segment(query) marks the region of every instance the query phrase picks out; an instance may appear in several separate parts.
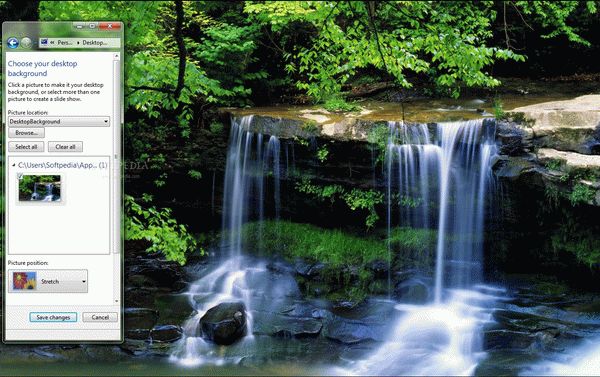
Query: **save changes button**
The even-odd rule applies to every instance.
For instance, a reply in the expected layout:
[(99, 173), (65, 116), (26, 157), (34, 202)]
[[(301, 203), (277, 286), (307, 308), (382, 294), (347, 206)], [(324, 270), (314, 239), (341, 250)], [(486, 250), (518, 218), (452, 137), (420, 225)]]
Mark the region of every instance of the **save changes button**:
[(77, 312), (31, 312), (29, 316), (30, 322), (77, 322)]

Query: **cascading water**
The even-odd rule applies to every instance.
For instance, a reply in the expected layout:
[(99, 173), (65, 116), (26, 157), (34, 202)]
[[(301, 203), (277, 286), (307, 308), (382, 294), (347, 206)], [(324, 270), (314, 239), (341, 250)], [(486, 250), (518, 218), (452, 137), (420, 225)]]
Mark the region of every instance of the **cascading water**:
[(38, 184), (36, 183), (34, 183), (33, 192), (31, 196), (30, 200), (39, 200), (40, 196), (40, 195), (37, 191)]
[(434, 283), (432, 302), (426, 305), (399, 304), (395, 307), (402, 313), (388, 341), (368, 359), (358, 362), (350, 372), (360, 374), (385, 375), (472, 375), (478, 362), (484, 355), (481, 351), (481, 326), (491, 318), (490, 304), (502, 290), (481, 285), (482, 237), (487, 196), (493, 182), (491, 162), (496, 151), (493, 128), (479, 120), (438, 124), (432, 135), (427, 125), (407, 125), (400, 123), (390, 123), (390, 134), (386, 157), (388, 212), (388, 233), (392, 230), (394, 210), (399, 212), (399, 226), (437, 229)]
[(31, 201), (38, 201), (40, 200), (46, 202), (55, 200), (54, 193), (54, 184), (52, 183), (47, 183), (43, 184), (44, 186), (45, 195), (42, 198), (42, 193), (41, 195), (38, 191), (38, 183), (34, 183), (33, 191), (30, 198)]
[(570, 376), (600, 376), (600, 337), (596, 337), (595, 339), (586, 341), (581, 345), (572, 350), (555, 354), (548, 355), (551, 359), (532, 366), (521, 372), (521, 375), (546, 376), (555, 376), (559, 375)]
[[(259, 276), (265, 272), (265, 265), (244, 255), (243, 226), (250, 218), (261, 223), (265, 215), (264, 200), (267, 192), (273, 196), (275, 218), (279, 215), (280, 191), (279, 185), (280, 173), (280, 143), (277, 137), (271, 136), (266, 144), (262, 135), (249, 132), (252, 116), (232, 119), (232, 125), (225, 174), (223, 204), (223, 215), (221, 253), (225, 259), (218, 262), (217, 267), (192, 284), (188, 292), (189, 301), (196, 312), (183, 326), (184, 336), (177, 351), (171, 357), (173, 361), (190, 366), (207, 362), (220, 363), (224, 361), (218, 354), (218, 348), (203, 338), (199, 330), (200, 320), (207, 310), (221, 303), (228, 302), (244, 302), (247, 315), (246, 336), (243, 341), (252, 341), (252, 327), (253, 289)], [(268, 187), (266, 180), (272, 177), (273, 184)]]
[(55, 186), (51, 183), (47, 183), (45, 186), (46, 190), (46, 195), (43, 199), (43, 201), (53, 201), (54, 199), (53, 191), (54, 187)]

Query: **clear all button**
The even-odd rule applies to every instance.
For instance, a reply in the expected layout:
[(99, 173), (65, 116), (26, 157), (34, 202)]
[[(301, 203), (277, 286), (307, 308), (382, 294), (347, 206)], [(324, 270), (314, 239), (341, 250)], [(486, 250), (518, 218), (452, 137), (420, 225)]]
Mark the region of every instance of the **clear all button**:
[(48, 152), (83, 152), (83, 142), (75, 141), (49, 141), (48, 144)]

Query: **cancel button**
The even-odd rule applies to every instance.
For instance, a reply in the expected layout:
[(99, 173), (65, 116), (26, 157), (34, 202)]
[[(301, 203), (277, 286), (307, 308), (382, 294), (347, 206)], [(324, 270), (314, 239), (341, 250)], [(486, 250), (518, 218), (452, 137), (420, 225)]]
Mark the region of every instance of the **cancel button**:
[(93, 312), (89, 312), (87, 313), (83, 313), (82, 318), (84, 323), (85, 322), (117, 322), (118, 317), (118, 313), (107, 313)]

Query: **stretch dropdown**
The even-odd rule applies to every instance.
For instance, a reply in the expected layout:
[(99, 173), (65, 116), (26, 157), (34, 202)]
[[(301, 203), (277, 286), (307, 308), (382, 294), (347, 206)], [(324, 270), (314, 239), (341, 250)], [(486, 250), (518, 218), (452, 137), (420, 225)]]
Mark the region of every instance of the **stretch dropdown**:
[[(62, 270), (31, 270), (27, 271), (15, 270), (9, 271), (10, 282), (9, 291), (15, 293), (88, 293), (88, 270), (76, 270), (64, 269)], [(16, 289), (13, 281), (21, 271), (30, 280), (34, 281), (28, 285), (29, 289)]]

